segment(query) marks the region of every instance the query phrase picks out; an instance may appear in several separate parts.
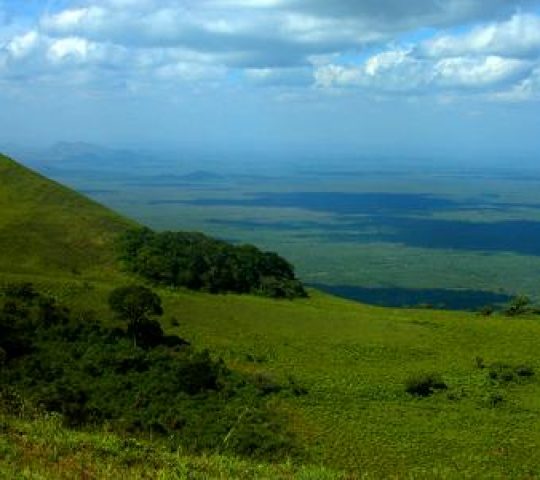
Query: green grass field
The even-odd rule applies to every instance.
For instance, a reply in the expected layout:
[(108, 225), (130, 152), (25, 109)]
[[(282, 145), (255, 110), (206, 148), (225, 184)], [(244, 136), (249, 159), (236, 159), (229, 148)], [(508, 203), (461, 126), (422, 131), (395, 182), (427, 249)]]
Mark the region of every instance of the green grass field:
[[(139, 447), (123, 448), (123, 439), (101, 432), (76, 432), (65, 430), (52, 420), (0, 419), (0, 474), (8, 478), (182, 478), (293, 478), (308, 479), (341, 478), (536, 478), (540, 476), (540, 458), (537, 453), (540, 442), (540, 319), (535, 315), (509, 318), (499, 314), (487, 318), (474, 313), (378, 308), (354, 303), (313, 291), (309, 300), (279, 301), (247, 296), (202, 294), (180, 290), (158, 289), (165, 306), (164, 326), (168, 333), (177, 333), (201, 348), (207, 347), (235, 370), (262, 373), (283, 382), (290, 377), (309, 391), (306, 396), (276, 398), (276, 407), (286, 415), (305, 448), (304, 457), (288, 465), (257, 465), (248, 461), (214, 456), (192, 458), (160, 451), (157, 443), (150, 447), (151, 464), (140, 463)], [(76, 275), (58, 268), (49, 271), (40, 258), (33, 261), (34, 270), (23, 271), (1, 253), (0, 282), (29, 279), (70, 305), (74, 311), (92, 306), (105, 321), (113, 321), (105, 299), (111, 289), (130, 280), (110, 267), (106, 276), (95, 275), (99, 269), (110, 264), (109, 256), (93, 253), (94, 268)], [(405, 393), (405, 382), (410, 376), (422, 373), (439, 373), (449, 388), (424, 399)], [(537, 375), (506, 382), (489, 379), (490, 366), (498, 362), (531, 366)], [(58, 238), (52, 235), (36, 245), (35, 256), (59, 254), (52, 248)], [(30, 191), (27, 210), (21, 209), (13, 216), (34, 215)], [(2, 248), (6, 245), (8, 236), (20, 231), (3, 229)], [(114, 232), (109, 223), (94, 224), (89, 216), (88, 221), (107, 232)], [(71, 205), (65, 211), (67, 217), (80, 209)], [(5, 198), (6, 183), (0, 182), (0, 198)], [(2, 212), (3, 226), (8, 223), (4, 201)], [(180, 321), (179, 327), (170, 326), (172, 316)]]

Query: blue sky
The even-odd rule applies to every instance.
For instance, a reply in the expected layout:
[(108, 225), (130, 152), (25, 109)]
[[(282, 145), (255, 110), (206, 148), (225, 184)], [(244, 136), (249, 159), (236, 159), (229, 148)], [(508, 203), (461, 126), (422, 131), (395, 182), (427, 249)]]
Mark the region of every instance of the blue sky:
[(333, 155), (365, 153), (447, 156), (501, 156), (534, 158), (540, 151), (540, 0), (479, 0), (233, 0), (0, 0), (0, 143), (46, 144), (64, 140), (127, 146), (154, 146), (252, 151), (289, 151)]

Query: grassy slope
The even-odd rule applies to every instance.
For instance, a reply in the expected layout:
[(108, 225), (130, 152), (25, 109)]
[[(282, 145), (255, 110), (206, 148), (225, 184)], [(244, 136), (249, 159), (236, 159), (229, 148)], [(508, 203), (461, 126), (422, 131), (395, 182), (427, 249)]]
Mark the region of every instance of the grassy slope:
[[(515, 364), (527, 363), (539, 371), (540, 324), (536, 318), (508, 319), (504, 317), (482, 318), (473, 314), (434, 311), (394, 310), (364, 306), (315, 293), (310, 300), (291, 303), (278, 303), (256, 298), (221, 297), (210, 299), (202, 295), (168, 294), (167, 309), (185, 320), (179, 331), (200, 345), (206, 345), (218, 352), (229, 362), (243, 368), (272, 372), (280, 380), (292, 375), (310, 391), (308, 396), (288, 401), (284, 408), (292, 412), (298, 432), (310, 445), (315, 460), (381, 478), (407, 474), (467, 477), (522, 477), (532, 472), (540, 476), (540, 459), (535, 453), (540, 443), (540, 386), (538, 378), (524, 384), (501, 387), (489, 383), (486, 370), (476, 368), (475, 357), (483, 357), (486, 363), (503, 361)], [(450, 387), (449, 391), (424, 399), (416, 399), (405, 393), (403, 384), (408, 375), (428, 371), (440, 372)], [(495, 409), (488, 404), (491, 394), (503, 394), (504, 402)], [(249, 355), (260, 357), (260, 364), (247, 361)]]
[(78, 432), (64, 428), (58, 418), (53, 416), (36, 419), (32, 421), (16, 419), (12, 417), (4, 418), (0, 417), (0, 478), (14, 480), (72, 480), (76, 479), (173, 480), (197, 480), (266, 479), (285, 480), (289, 479), (308, 480), (338, 480), (346, 477), (323, 467), (295, 466), (289, 463), (272, 465), (260, 464), (216, 454), (196, 457), (168, 451), (156, 443), (119, 437), (108, 432)]
[[(293, 302), (282, 302), (246, 296), (218, 296), (161, 290), (167, 313), (165, 326), (201, 347), (209, 347), (237, 369), (269, 373), (281, 381), (291, 374), (310, 392), (304, 397), (281, 399), (281, 408), (290, 414), (292, 424), (308, 447), (306, 462), (321, 463), (374, 478), (532, 478), (540, 476), (540, 459), (536, 453), (540, 442), (540, 379), (501, 387), (488, 381), (486, 371), (475, 367), (475, 356), (483, 357), (486, 363), (501, 361), (530, 364), (540, 373), (540, 324), (536, 317), (513, 319), (502, 317), (484, 318), (468, 313), (384, 309), (361, 305), (313, 292), (312, 298)], [(55, 433), (38, 422), (15, 424), (11, 418), (6, 424), (11, 440), (0, 444), (0, 473), (24, 466), (49, 478), (55, 478), (54, 471), (59, 465), (84, 464), (93, 469), (109, 468), (127, 478), (137, 478), (139, 465), (123, 461), (122, 452), (104, 453), (99, 446), (102, 442), (122, 442), (101, 434), (77, 434), (61, 430)], [(324, 478), (322, 473), (314, 475), (281, 466), (259, 466), (221, 457), (172, 459), (157, 453), (164, 478), (174, 478), (176, 468), (191, 468), (203, 478), (279, 478), (278, 472), (285, 478)], [(104, 307), (106, 295), (114, 285), (111, 277), (85, 285), (85, 274), (79, 279), (69, 275), (48, 279), (43, 269), (40, 283), (60, 295), (76, 309), (91, 305), (103, 309), (98, 312), (105, 319), (110, 315)], [(434, 371), (442, 374), (450, 389), (426, 399), (417, 399), (405, 394), (403, 382), (411, 373)], [(488, 401), (495, 394), (504, 396), (504, 402), (492, 408)], [(4, 277), (17, 278), (8, 273), (3, 253), (0, 265)], [(180, 327), (168, 327), (170, 316), (180, 319)], [(20, 443), (13, 429), (23, 431)]]
[[(218, 296), (161, 290), (167, 312), (164, 323), (168, 331), (178, 333), (200, 347), (208, 347), (236, 369), (268, 374), (283, 382), (291, 375), (310, 392), (307, 396), (281, 398), (279, 405), (290, 417), (293, 427), (307, 446), (306, 464), (325, 465), (329, 468), (362, 474), (369, 478), (451, 478), (535, 478), (540, 476), (540, 459), (536, 453), (540, 442), (540, 377), (517, 385), (499, 386), (488, 381), (486, 369), (478, 369), (474, 360), (479, 355), (487, 363), (502, 361), (514, 364), (527, 363), (540, 373), (540, 323), (535, 316), (511, 319), (501, 316), (486, 318), (474, 314), (423, 310), (398, 310), (364, 306), (314, 292), (311, 299), (292, 302), (234, 295)], [(426, 371), (440, 372), (450, 389), (426, 399), (413, 398), (404, 392), (404, 382), (408, 375)], [(89, 304), (102, 306), (110, 285), (93, 283), (94, 288), (85, 292), (66, 289), (64, 283), (59, 285), (66, 300), (76, 308)], [(505, 402), (495, 407), (489, 405), (492, 394), (501, 394)], [(179, 327), (169, 326), (172, 315), (181, 321)], [(109, 315), (104, 307), (99, 316), (105, 318)], [(253, 475), (245, 478), (273, 478)]]
[(0, 155), (0, 243), (2, 250), (0, 257), (0, 270), (14, 272), (59, 274), (98, 271), (102, 273), (114, 264), (114, 254), (111, 250), (111, 239), (119, 232), (133, 223), (76, 193), (21, 166), (7, 157)]

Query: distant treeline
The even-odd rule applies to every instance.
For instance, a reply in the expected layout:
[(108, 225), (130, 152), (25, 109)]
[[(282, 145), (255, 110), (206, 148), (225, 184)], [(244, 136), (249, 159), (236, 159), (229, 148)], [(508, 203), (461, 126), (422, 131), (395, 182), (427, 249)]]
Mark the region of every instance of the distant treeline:
[(128, 269), (157, 284), (173, 286), (180, 286), (212, 293), (247, 293), (276, 298), (287, 298), (306, 297), (306, 292), (302, 284), (296, 277), (292, 265), (275, 253), (262, 251), (251, 245), (236, 246), (207, 236), (201, 233), (181, 232), (167, 232), (157, 233), (147, 228), (129, 230), (120, 240), (121, 258)]

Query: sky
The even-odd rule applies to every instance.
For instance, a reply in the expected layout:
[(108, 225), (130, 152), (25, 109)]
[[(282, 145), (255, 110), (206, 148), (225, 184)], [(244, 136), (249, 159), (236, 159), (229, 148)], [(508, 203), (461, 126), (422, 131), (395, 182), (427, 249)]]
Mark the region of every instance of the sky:
[(0, 0), (0, 143), (49, 144), (59, 141), (82, 141), (118, 146), (143, 146), (253, 152), (297, 152), (330, 156), (366, 154), (449, 156), (523, 158), (540, 160), (540, 0), (63, 0)]

